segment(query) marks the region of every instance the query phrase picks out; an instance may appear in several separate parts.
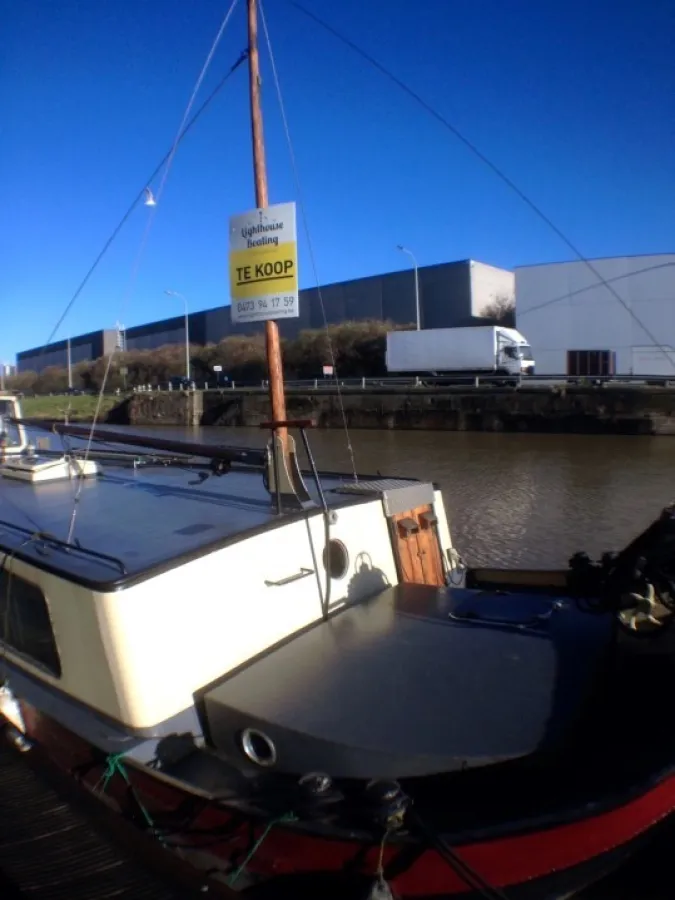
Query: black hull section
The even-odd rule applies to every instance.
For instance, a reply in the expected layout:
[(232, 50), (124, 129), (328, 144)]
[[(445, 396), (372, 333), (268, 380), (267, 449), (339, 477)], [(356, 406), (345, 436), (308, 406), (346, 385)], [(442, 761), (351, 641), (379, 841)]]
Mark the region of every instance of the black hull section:
[[(371, 600), (346, 609), (251, 662), (206, 691), (202, 699), (207, 731), (215, 748), (236, 765), (257, 762), (273, 771), (300, 776), (308, 771), (328, 772), (333, 778), (371, 780), (428, 776), (490, 766), (544, 751), (566, 738), (587, 702), (612, 646), (614, 624), (611, 615), (591, 616), (581, 612), (573, 600), (518, 592), (510, 593), (404, 584), (387, 589)], [(252, 729), (257, 743), (242, 738)]]

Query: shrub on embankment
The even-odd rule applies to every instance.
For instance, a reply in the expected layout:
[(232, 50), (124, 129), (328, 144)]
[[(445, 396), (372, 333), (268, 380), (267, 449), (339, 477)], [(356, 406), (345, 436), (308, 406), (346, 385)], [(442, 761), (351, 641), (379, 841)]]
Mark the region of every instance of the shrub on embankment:
[[(385, 374), (385, 356), (386, 334), (390, 330), (411, 328), (377, 320), (333, 324), (326, 329), (304, 330), (295, 339), (282, 341), (285, 372), (288, 379), (308, 379), (322, 377), (322, 366), (332, 364), (331, 345), (338, 371), (342, 377), (375, 377)], [(264, 336), (228, 337), (218, 343), (204, 346), (190, 346), (191, 375), (197, 382), (214, 380), (214, 366), (220, 365), (224, 374), (237, 382), (255, 382), (266, 378), (266, 364)], [(121, 352), (115, 354), (106, 383), (106, 389), (112, 391), (138, 385), (159, 385), (185, 373), (185, 349), (183, 344), (171, 344), (152, 350)], [(63, 392), (69, 387), (66, 368), (48, 367), (40, 373), (24, 372), (5, 380), (9, 389), (38, 394)], [(73, 367), (73, 388), (99, 391), (103, 382), (108, 360), (103, 358), (93, 361), (80, 363)]]

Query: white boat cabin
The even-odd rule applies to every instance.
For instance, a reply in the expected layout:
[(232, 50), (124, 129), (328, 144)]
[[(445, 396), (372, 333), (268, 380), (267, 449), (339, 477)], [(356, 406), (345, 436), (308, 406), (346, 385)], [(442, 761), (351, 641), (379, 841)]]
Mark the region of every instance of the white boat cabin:
[(360, 603), (401, 581), (445, 585), (453, 564), (451, 540), (439, 488), (412, 480), (379, 478), (360, 480), (337, 474), (320, 475), (320, 489), (308, 478), (309, 503), (280, 513), (260, 471), (233, 464), (227, 474), (204, 476), (189, 466), (164, 465), (144, 450), (102, 462), (85, 456), (81, 447), (66, 452), (55, 437), (50, 452), (31, 449), (24, 427), (10, 424), (21, 415), (18, 400), (8, 397), (0, 399), (0, 421), (9, 435), (0, 464), (0, 641), (3, 669), (15, 696), (51, 713), (60, 722), (101, 748), (118, 751), (175, 731), (198, 730), (194, 698), (210, 684), (347, 605)]

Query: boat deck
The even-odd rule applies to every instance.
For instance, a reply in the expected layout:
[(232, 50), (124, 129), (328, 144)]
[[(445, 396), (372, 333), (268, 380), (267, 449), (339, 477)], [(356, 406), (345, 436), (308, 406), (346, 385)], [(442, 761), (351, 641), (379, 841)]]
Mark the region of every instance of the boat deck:
[(224, 898), (236, 896), (233, 891), (218, 883), (206, 879), (161, 847), (157, 842), (72, 783), (67, 783), (62, 775), (35, 763), (36, 749), (22, 755), (0, 736), (0, 889), (3, 897), (30, 897), (36, 900), (101, 900), (114, 897), (128, 897), (137, 900), (189, 900), (206, 896)]
[[(176, 563), (254, 533), (281, 526), (296, 517), (320, 513), (320, 509), (277, 514), (275, 500), (264, 487), (261, 471), (234, 468), (228, 474), (200, 479), (198, 471), (184, 468), (105, 465), (101, 474), (78, 482), (69, 479), (35, 484), (0, 476), (0, 549), (91, 586), (115, 585)], [(321, 475), (322, 487), (329, 507), (342, 507), (373, 498), (378, 490), (355, 493), (348, 488), (355, 483), (346, 475)], [(46, 544), (35, 535), (48, 535), (58, 542), (66, 542), (74, 509), (75, 513), (74, 545)], [(319, 498), (313, 480), (306, 477), (307, 488), (318, 505)], [(412, 482), (397, 481), (398, 486)]]
[(542, 596), (404, 584), (390, 587), (368, 601), (343, 610), (225, 677), (222, 682), (206, 691), (203, 698), (211, 740), (226, 754), (236, 743), (236, 735), (251, 727), (266, 733), (277, 747), (277, 769), (299, 775), (307, 771), (326, 771), (335, 777), (360, 779), (408, 777), (459, 771), (524, 757), (558, 742), (587, 698), (588, 688), (606, 659), (613, 633), (610, 617), (583, 615), (573, 602)]

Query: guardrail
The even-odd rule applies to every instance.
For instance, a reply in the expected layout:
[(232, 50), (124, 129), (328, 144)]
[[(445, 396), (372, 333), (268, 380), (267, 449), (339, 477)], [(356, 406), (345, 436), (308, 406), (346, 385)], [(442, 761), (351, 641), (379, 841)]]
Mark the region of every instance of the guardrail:
[[(604, 388), (620, 387), (629, 385), (639, 387), (675, 387), (675, 375), (671, 378), (660, 376), (584, 376), (550, 375), (506, 376), (485, 374), (474, 376), (448, 376), (410, 377), (388, 376), (337, 379), (340, 389), (348, 391), (359, 391), (404, 388), (439, 390), (451, 388), (468, 388), (481, 389), (498, 387), (555, 389), (568, 386), (580, 386)], [(170, 383), (138, 385), (130, 389), (135, 393), (170, 392), (189, 390), (211, 391), (223, 393), (234, 390), (255, 392), (268, 389), (268, 381), (228, 381), (220, 384), (210, 381), (195, 381), (189, 386), (174, 386)], [(332, 377), (285, 381), (286, 390), (330, 392), (336, 389), (336, 378)], [(90, 391), (50, 392), (48, 396), (66, 396), (70, 393), (96, 393)], [(118, 390), (105, 392), (120, 395), (125, 392)]]

